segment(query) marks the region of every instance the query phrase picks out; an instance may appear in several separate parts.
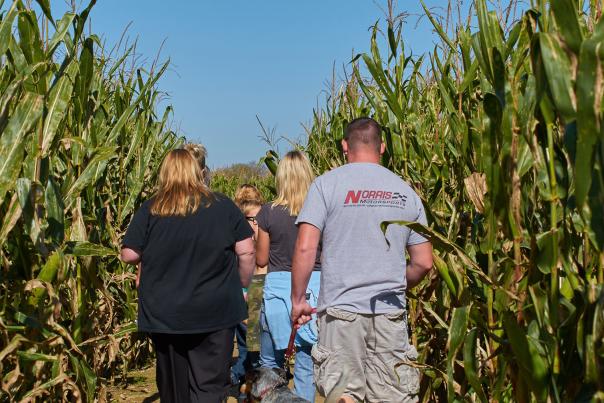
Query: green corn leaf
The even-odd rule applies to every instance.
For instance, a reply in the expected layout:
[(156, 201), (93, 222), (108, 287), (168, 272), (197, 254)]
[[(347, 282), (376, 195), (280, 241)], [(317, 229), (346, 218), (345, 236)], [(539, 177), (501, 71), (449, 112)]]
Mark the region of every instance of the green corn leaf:
[(545, 401), (548, 389), (548, 378), (549, 370), (547, 362), (529, 341), (525, 330), (519, 326), (512, 314), (508, 312), (504, 317), (503, 322), (510, 346), (513, 351), (522, 375), (526, 379), (529, 387), (538, 401)]
[(115, 152), (115, 147), (101, 147), (96, 152), (94, 156), (80, 175), (66, 193), (63, 200), (66, 206), (70, 206), (73, 200), (86, 186), (93, 185), (96, 177), (97, 177), (100, 169), (104, 170), (107, 165), (108, 161), (116, 157)]
[(493, 85), (496, 94), (500, 102), (502, 107), (505, 107), (506, 102), (505, 95), (505, 87), (507, 79), (507, 74), (503, 58), (498, 48), (492, 48), (492, 58), (493, 80)]
[(27, 134), (37, 122), (42, 112), (42, 97), (28, 92), (20, 101), (15, 111), (10, 118), (7, 125), (0, 138), (0, 204), (1, 204), (7, 192), (13, 187), (21, 169), (21, 164), (23, 160), (23, 153)]
[(94, 48), (94, 42), (91, 38), (87, 38), (84, 42), (80, 55), (79, 64), (79, 73), (77, 77), (77, 89), (76, 91), (78, 103), (81, 113), (84, 113), (87, 107), (87, 103), (90, 91), (90, 86), (93, 78)]
[(140, 95), (126, 108), (117, 121), (109, 133), (106, 140), (105, 144), (109, 145), (114, 143), (120, 131), (126, 123), (129, 118), (135, 110), (147, 91), (156, 84), (157, 80), (161, 77), (169, 65), (170, 61), (168, 59), (161, 68), (156, 75), (149, 79), (143, 88), (139, 93)]
[(74, 43), (78, 43), (83, 32), (85, 27), (86, 21), (92, 8), (96, 3), (97, 0), (91, 0), (87, 7), (81, 12), (77, 16), (75, 20), (76, 26), (74, 36)]
[(432, 14), (426, 6), (423, 0), (419, 0), (422, 6), (426, 15), (432, 24), (438, 34), (449, 47), (453, 52), (457, 49), (451, 40), (450, 40), (440, 24), (436, 21)]
[[(598, 76), (602, 74), (602, 68), (598, 59), (598, 54), (604, 50), (604, 31), (601, 35), (597, 30), (593, 37), (584, 41), (581, 46), (576, 84), (577, 90), (577, 140), (575, 174), (575, 194), (577, 206), (583, 206), (591, 185), (592, 179), (595, 145), (600, 135), (600, 126), (598, 106), (602, 96), (601, 82)], [(598, 27), (604, 27), (604, 19), (600, 19)]]
[(24, 225), (25, 231), (29, 236), (34, 244), (37, 243), (41, 230), (39, 218), (34, 207), (34, 201), (38, 190), (37, 185), (27, 178), (18, 178), (16, 182), (15, 188), (22, 211), (21, 219)]
[(565, 121), (569, 122), (575, 118), (576, 114), (575, 108), (576, 100), (572, 80), (573, 73), (572, 73), (569, 59), (558, 40), (554, 34), (540, 33), (538, 37), (539, 39), (541, 52), (543, 53), (542, 58), (548, 81), (550, 90), (553, 96), (553, 100), (559, 112)]
[[(64, 268), (66, 263), (64, 255), (60, 249), (52, 253), (38, 274), (36, 278), (41, 281), (52, 284), (57, 276), (58, 272)], [(46, 289), (43, 287), (37, 287), (31, 290), (31, 294), (28, 300), (29, 304), (34, 307), (38, 306), (42, 298), (46, 294)]]
[(96, 376), (85, 361), (79, 358), (72, 354), (68, 355), (73, 366), (76, 370), (76, 374), (79, 381), (83, 383), (86, 387), (85, 392), (86, 390), (87, 401), (90, 403), (94, 402), (94, 393), (96, 388), (97, 380)]
[[(445, 82), (446, 78), (442, 77), (441, 79), (437, 79), (438, 86), (440, 90), (441, 98), (449, 114), (456, 114), (456, 109), (454, 105), (453, 106), (453, 101), (449, 92), (445, 86)], [(435, 50), (434, 55), (434, 60), (438, 62), (437, 52)]]
[(441, 259), (438, 255), (434, 254), (433, 256), (434, 264), (441, 278), (445, 283), (451, 292), (455, 297), (459, 297), (459, 292), (458, 288), (454, 283), (449, 272), (449, 268), (443, 259)]
[(34, 396), (41, 395), (46, 391), (54, 386), (68, 382), (71, 379), (64, 373), (48, 381), (36, 386), (35, 388), (26, 392), (23, 396), (23, 401), (32, 401)]
[(471, 64), (469, 69), (468, 70), (464, 72), (464, 76), (463, 80), (461, 84), (457, 89), (458, 93), (463, 93), (470, 85), (476, 78), (476, 74), (479, 68), (479, 63), (477, 59), (475, 59)]
[(159, 125), (155, 135), (151, 137), (151, 139), (143, 151), (143, 155), (135, 171), (131, 172), (128, 176), (129, 180), (128, 179), (129, 186), (128, 190), (129, 192), (118, 218), (119, 222), (123, 222), (127, 216), (133, 209), (137, 200), (140, 198), (140, 194), (145, 184), (145, 175), (151, 160), (154, 154), (154, 150), (156, 146), (156, 142), (152, 140), (156, 138), (163, 128)]
[(491, 49), (496, 48), (503, 55), (503, 31), (500, 25), (498, 16), (495, 11), (488, 11), (486, 5), (486, 0), (478, 0), (476, 3), (478, 24), (479, 22), (480, 35), (486, 49), (490, 51)]
[(453, 384), (454, 380), (453, 374), (457, 353), (464, 340), (467, 330), (470, 310), (470, 306), (465, 306), (461, 307), (455, 308), (453, 310), (451, 322), (449, 329), (449, 335), (447, 343), (448, 351), (447, 359), (448, 395), (449, 396), (448, 401), (454, 401), (454, 391), (455, 389)]
[(71, 241), (66, 244), (65, 254), (70, 255), (82, 257), (83, 256), (96, 256), (101, 257), (116, 256), (119, 254), (114, 250), (101, 245), (90, 242), (84, 241)]
[(506, 51), (504, 56), (506, 59), (511, 56), (516, 49), (516, 45), (519, 38), (521, 34), (523, 26), (522, 22), (517, 22), (514, 26), (510, 31), (505, 45)]
[(36, 1), (40, 7), (44, 14), (53, 25), (55, 24), (52, 15), (50, 5), (50, 0), (36, 0)]
[(488, 400), (484, 392), (478, 373), (477, 363), (478, 359), (476, 355), (478, 332), (478, 328), (472, 328), (467, 334), (464, 341), (463, 355), (464, 371), (470, 384), (477, 395), (481, 402), (486, 403)]
[(125, 51), (123, 55), (118, 58), (109, 70), (107, 74), (108, 77), (113, 77), (116, 71), (121, 67), (122, 67), (127, 58), (130, 56), (133, 51), (136, 45), (132, 45)]
[(388, 39), (390, 48), (390, 52), (392, 56), (392, 58), (396, 58), (397, 57), (398, 43), (395, 37), (394, 31), (391, 25), (389, 25), (388, 28)]
[[(380, 224), (384, 235), (389, 225), (403, 225), (422, 235), (430, 238), (430, 240), (435, 248), (447, 252), (454, 252), (461, 258), (464, 263), (468, 265), (468, 269), (479, 277), (483, 281), (492, 285), (492, 281), (485, 275), (477, 264), (467, 255), (463, 249), (456, 245), (445, 237), (432, 229), (416, 222), (400, 221), (385, 221)], [(389, 243), (387, 238), (385, 242)]]
[(47, 98), (45, 119), (44, 119), (42, 143), (40, 152), (43, 157), (47, 156), (50, 147), (55, 137), (57, 129), (64, 117), (68, 106), (71, 100), (74, 79), (78, 66), (77, 62), (73, 60), (65, 70), (64, 74), (58, 79), (51, 89)]
[(57, 244), (59, 244), (63, 242), (65, 235), (64, 212), (64, 207), (61, 195), (59, 189), (52, 179), (49, 178), (45, 191), (45, 199), (46, 217), (48, 225), (48, 233), (50, 238)]
[(122, 164), (122, 169), (126, 170), (130, 162), (133, 158), (136, 152), (140, 152), (140, 147), (143, 141), (143, 138), (148, 128), (146, 125), (146, 121), (142, 119), (138, 119), (136, 126), (136, 129), (131, 139), (130, 146), (127, 154)]
[(270, 150), (261, 160), (266, 166), (268, 168), (272, 175), (276, 175), (277, 165), (275, 161), (278, 160), (278, 155), (272, 150)]
[(0, 127), (3, 127), (7, 120), (10, 110), (10, 108), (13, 103), (15, 99), (18, 99), (17, 93), (21, 86), (24, 79), (19, 79), (21, 80), (16, 80), (3, 90), (5, 91), (0, 98)]
[(2, 222), (2, 226), (0, 229), (0, 245), (5, 244), (9, 234), (14, 227), (17, 223), (20, 218), (22, 213), (22, 209), (18, 199), (16, 191), (12, 197), (5, 215), (4, 216)]
[(40, 61), (44, 60), (44, 54), (36, 15), (33, 10), (20, 10), (18, 17), (18, 24), (19, 44), (28, 62), (34, 64)]
[(541, 234), (538, 234), (536, 237), (539, 251), (537, 257), (537, 266), (542, 273), (547, 274), (551, 272), (552, 267), (556, 264), (555, 257), (553, 242), (554, 236), (559, 237), (556, 235), (558, 231), (553, 231), (551, 230)]
[(557, 27), (562, 37), (568, 46), (575, 54), (579, 54), (581, 46), (583, 40), (583, 36), (580, 25), (577, 11), (577, 7), (574, 1), (570, 0), (551, 0), (551, 9), (555, 18)]
[(14, 20), (18, 13), (17, 7), (17, 3), (18, 2), (14, 1), (11, 7), (0, 23), (0, 55), (4, 55), (9, 47), (10, 40), (12, 36), (12, 29)]
[(54, 54), (54, 52), (62, 41), (64, 40), (75, 17), (75, 14), (71, 13), (67, 13), (58, 21), (55, 32), (53, 36), (49, 42), (47, 48), (47, 55), (50, 56)]
[(56, 356), (39, 353), (34, 352), (18, 351), (17, 352), (17, 356), (18, 354), (19, 358), (27, 361), (35, 361), (50, 362), (57, 361), (59, 358)]
[(130, 323), (120, 327), (113, 335), (116, 338), (124, 336), (128, 334), (134, 333), (138, 331), (138, 328), (136, 323)]

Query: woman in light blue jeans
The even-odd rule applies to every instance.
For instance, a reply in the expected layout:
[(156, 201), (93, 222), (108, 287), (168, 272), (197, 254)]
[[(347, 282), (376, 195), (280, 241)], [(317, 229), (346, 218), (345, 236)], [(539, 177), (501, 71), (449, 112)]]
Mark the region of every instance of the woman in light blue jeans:
[[(261, 315), (261, 340), (260, 365), (264, 367), (284, 368), (284, 357), (292, 327), (290, 318), (291, 304), (291, 268), (297, 233), (296, 218), (303, 205), (308, 189), (314, 178), (313, 172), (307, 157), (301, 151), (290, 151), (280, 162), (275, 176), (277, 197), (272, 203), (264, 204), (256, 217), (259, 229), (256, 247), (256, 262), (258, 266), (268, 265), (268, 273), (265, 281), (263, 303)], [(314, 403), (315, 389), (313, 378), (313, 366), (310, 354), (311, 348), (317, 339), (314, 322), (299, 330), (296, 339), (297, 352), (294, 368), (294, 390), (297, 395)], [(320, 263), (317, 259), (312, 277), (316, 278), (315, 284), (308, 289), (311, 305), (316, 304), (316, 296), (318, 296)]]
[[(291, 306), (290, 296), (291, 292), (291, 276), (289, 272), (282, 271), (268, 273), (265, 284), (263, 304), (260, 318), (261, 324), (261, 338), (260, 365), (265, 367), (284, 368), (284, 354), (288, 344), (292, 328), (290, 320)], [(314, 402), (315, 390), (313, 375), (313, 363), (311, 357), (312, 346), (317, 342), (317, 333), (314, 319), (300, 328), (297, 333), (295, 341), (296, 351), (294, 370), (294, 384), (295, 394)], [(319, 288), (320, 272), (315, 270), (311, 276), (307, 290), (308, 299), (311, 306), (316, 306)]]

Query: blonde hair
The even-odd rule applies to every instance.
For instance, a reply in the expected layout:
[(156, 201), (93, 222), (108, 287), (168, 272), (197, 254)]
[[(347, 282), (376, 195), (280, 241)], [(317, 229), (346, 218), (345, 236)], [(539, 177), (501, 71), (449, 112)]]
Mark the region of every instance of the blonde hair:
[(210, 173), (209, 169), (206, 165), (207, 151), (205, 147), (201, 144), (191, 143), (187, 143), (184, 147), (184, 149), (191, 153), (191, 154), (197, 161), (202, 171), (204, 182), (208, 186), (210, 178)]
[(158, 216), (184, 216), (196, 212), (202, 203), (209, 204), (212, 197), (211, 193), (203, 181), (203, 174), (200, 166), (190, 152), (184, 149), (176, 149), (169, 152), (162, 163), (159, 174), (158, 183), (158, 189), (153, 199), (151, 207), (151, 213)]
[(291, 216), (297, 216), (301, 210), (309, 188), (315, 177), (309, 160), (303, 152), (296, 150), (287, 153), (284, 158), (280, 161), (278, 166), (275, 179), (276, 183), (277, 196), (272, 205), (275, 206), (282, 206), (287, 207)]
[(235, 203), (243, 213), (247, 216), (253, 208), (261, 207), (263, 202), (262, 196), (256, 187), (252, 185), (247, 184), (243, 184), (236, 190), (234, 200)]

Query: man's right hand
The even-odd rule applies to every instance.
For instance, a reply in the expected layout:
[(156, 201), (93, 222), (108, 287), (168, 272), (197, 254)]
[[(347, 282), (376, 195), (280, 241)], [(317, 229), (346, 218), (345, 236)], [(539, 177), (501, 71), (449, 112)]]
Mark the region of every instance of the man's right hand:
[(291, 316), (292, 322), (297, 330), (306, 323), (311, 320), (311, 315), (316, 311), (305, 301), (299, 303), (292, 301), (292, 309)]

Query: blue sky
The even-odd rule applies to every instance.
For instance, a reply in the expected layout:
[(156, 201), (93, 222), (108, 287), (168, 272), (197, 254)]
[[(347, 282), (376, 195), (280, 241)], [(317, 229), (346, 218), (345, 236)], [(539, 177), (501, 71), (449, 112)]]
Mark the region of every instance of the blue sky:
[[(109, 47), (117, 42), (126, 26), (131, 23), (127, 35), (131, 41), (138, 37), (138, 52), (151, 63), (165, 39), (160, 60), (171, 59), (172, 67), (159, 82), (160, 89), (170, 94), (166, 102), (174, 107), (173, 124), (188, 140), (202, 142), (208, 149), (208, 163), (213, 168), (240, 162), (257, 161), (266, 151), (267, 145), (260, 140), (261, 130), (256, 119), (257, 114), (265, 125), (274, 128), (277, 135), (294, 139), (305, 138), (301, 122), (309, 122), (314, 107), (322, 102), (322, 92), (331, 78), (334, 64), (339, 74), (354, 54), (368, 50), (370, 36), (369, 29), (378, 19), (385, 20), (379, 5), (385, 8), (387, 0), (306, 0), (302, 1), (266, 0), (191, 1), (139, 0), (99, 0), (91, 13), (92, 31), (102, 37)], [(418, 0), (400, 0), (397, 9), (411, 14), (404, 31), (407, 48), (418, 54), (431, 50), (436, 37), (426, 19), (416, 26), (417, 20), (422, 11)], [(53, 0), (53, 14), (56, 19), (66, 7), (65, 0)], [(446, 0), (425, 0), (429, 8), (446, 6)], [(288, 144), (281, 142), (281, 150), (287, 152)], [(87, 2), (78, 4), (82, 9)]]

